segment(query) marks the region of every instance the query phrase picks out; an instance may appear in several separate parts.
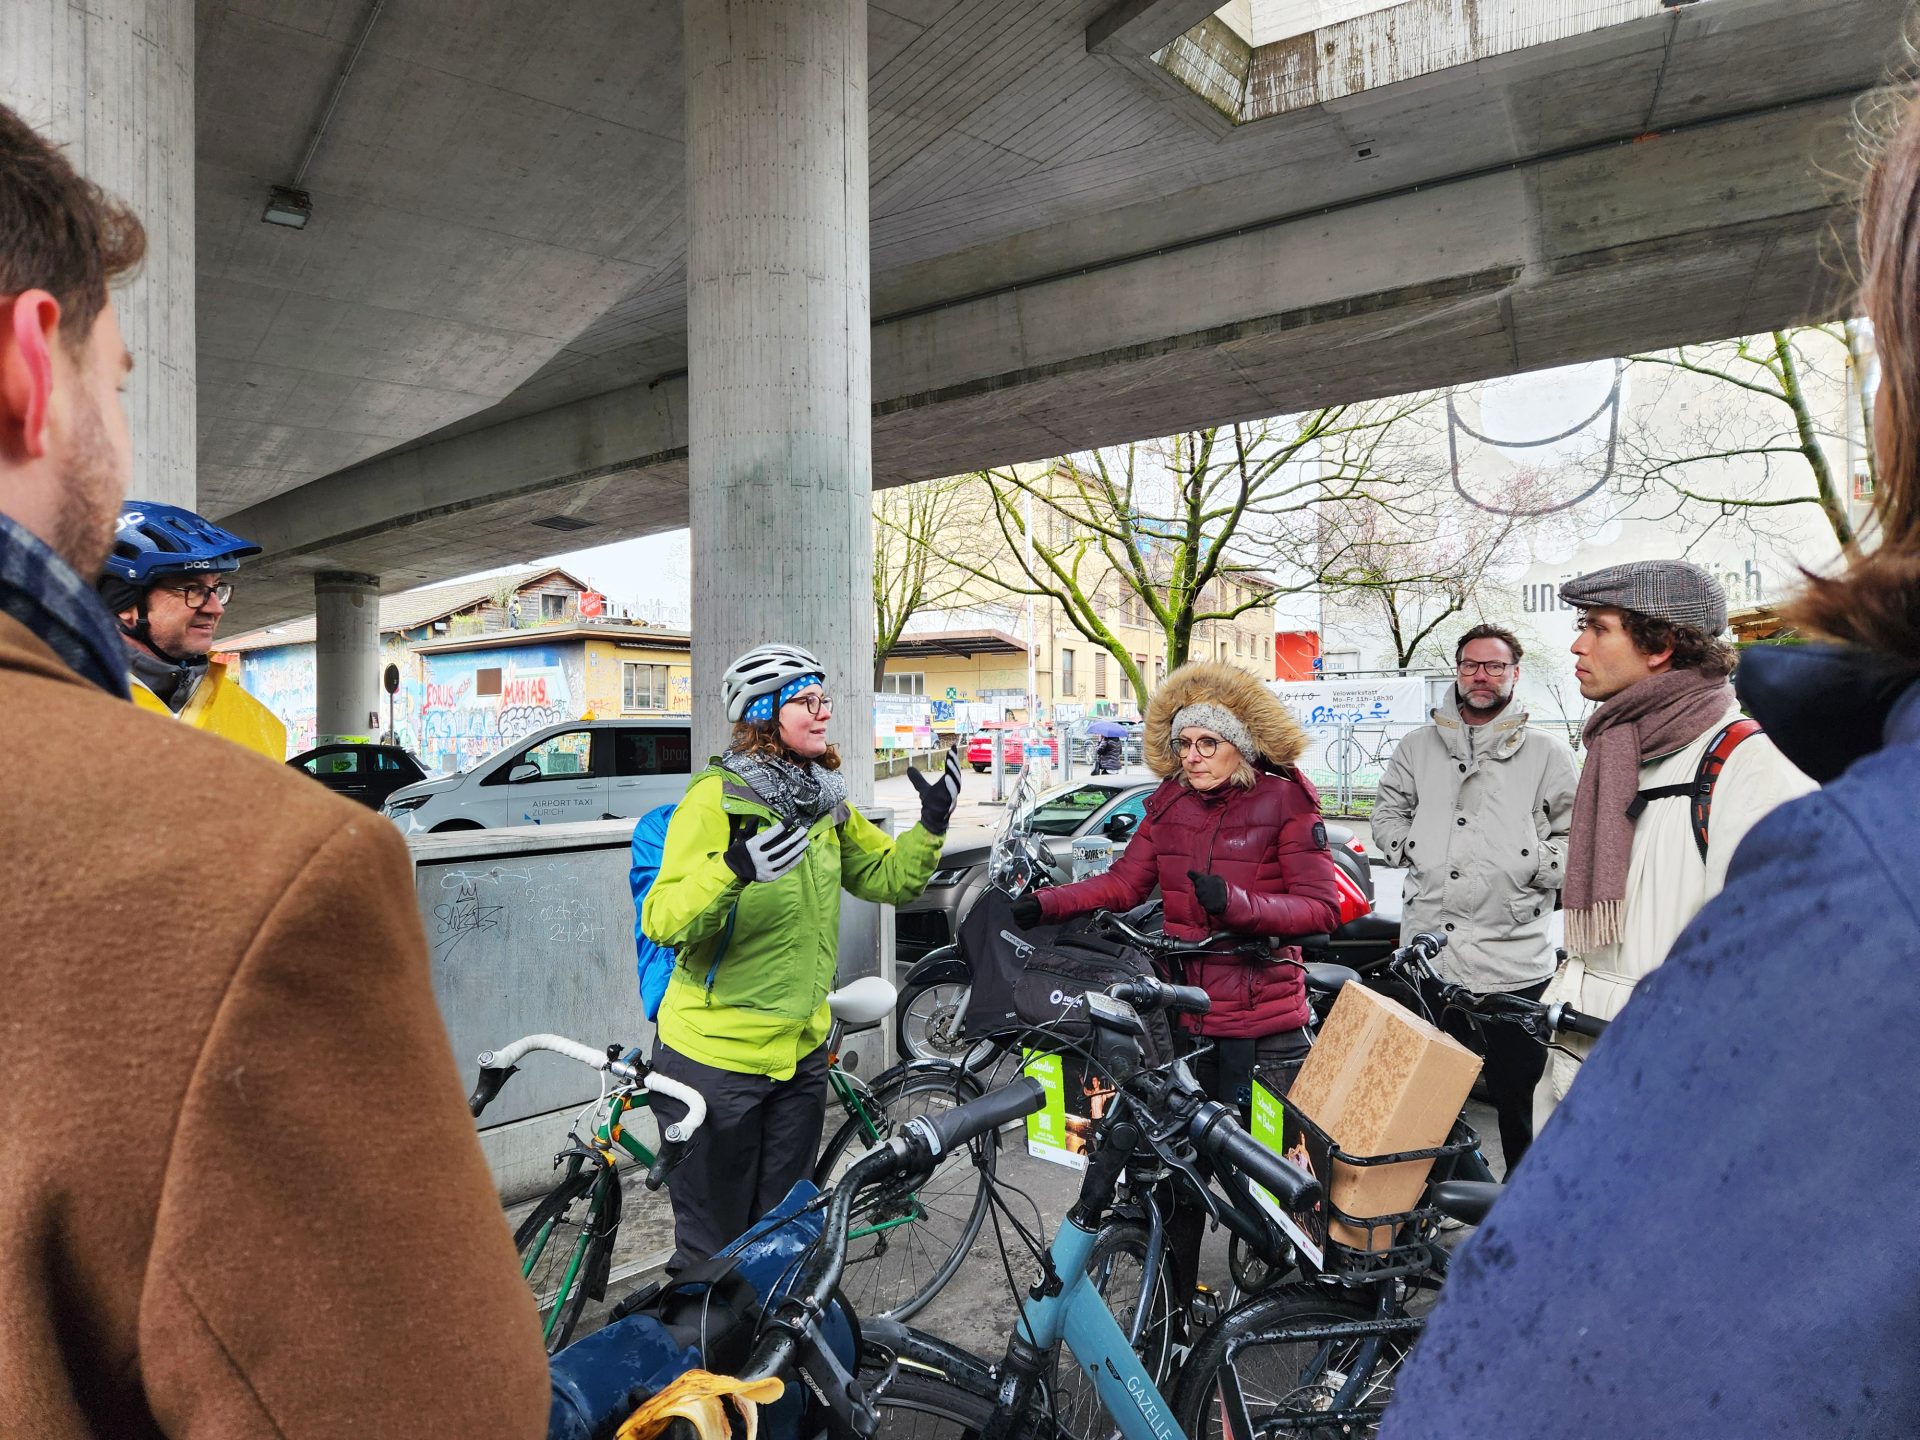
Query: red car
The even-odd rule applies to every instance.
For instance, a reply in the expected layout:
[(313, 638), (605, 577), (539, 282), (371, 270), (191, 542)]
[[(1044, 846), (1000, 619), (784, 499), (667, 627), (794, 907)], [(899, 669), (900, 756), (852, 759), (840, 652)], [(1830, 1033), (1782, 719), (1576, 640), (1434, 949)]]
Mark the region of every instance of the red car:
[[(1017, 771), (1023, 765), (1025, 736), (1022, 728), (993, 723), (975, 733), (968, 745), (965, 758), (976, 772), (986, 773), (992, 766), (992, 736), (997, 733), (1001, 736), (1003, 765), (1007, 771)], [(1030, 742), (1046, 746), (1052, 763), (1057, 765), (1059, 754), (1057, 740), (1050, 736), (1038, 735)]]

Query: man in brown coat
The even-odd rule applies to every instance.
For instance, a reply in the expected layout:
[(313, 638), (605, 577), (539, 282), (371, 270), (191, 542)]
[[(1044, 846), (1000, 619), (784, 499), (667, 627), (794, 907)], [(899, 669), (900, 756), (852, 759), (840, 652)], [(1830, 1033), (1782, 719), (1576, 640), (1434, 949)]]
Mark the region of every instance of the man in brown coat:
[(470, 1122), (433, 996), (404, 846), (392, 826), (263, 757), (128, 704), (119, 641), (91, 591), (131, 468), (117, 387), (130, 365), (106, 289), (142, 252), (139, 223), (83, 180), (8, 109), (0, 110), (0, 888), (0, 1146), (0, 1431), (26, 1437), (544, 1435), (549, 1378), (532, 1306)]

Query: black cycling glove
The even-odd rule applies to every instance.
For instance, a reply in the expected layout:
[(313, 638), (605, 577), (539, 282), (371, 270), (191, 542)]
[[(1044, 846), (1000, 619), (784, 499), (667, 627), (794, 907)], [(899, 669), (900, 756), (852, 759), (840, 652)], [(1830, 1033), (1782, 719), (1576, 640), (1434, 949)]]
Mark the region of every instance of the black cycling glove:
[(958, 748), (948, 749), (942, 773), (938, 780), (928, 780), (917, 770), (910, 768), (907, 773), (921, 800), (920, 824), (932, 834), (942, 836), (946, 833), (960, 788), (962, 775)]
[(1024, 930), (1041, 923), (1043, 916), (1041, 902), (1035, 896), (1026, 896), (1014, 901), (1011, 906), (1011, 915), (1014, 922), (1018, 927)]

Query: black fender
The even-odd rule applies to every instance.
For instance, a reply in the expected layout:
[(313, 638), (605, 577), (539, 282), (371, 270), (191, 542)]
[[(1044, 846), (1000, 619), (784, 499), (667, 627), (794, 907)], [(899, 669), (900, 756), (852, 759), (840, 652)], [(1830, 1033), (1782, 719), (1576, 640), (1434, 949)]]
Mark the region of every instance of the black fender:
[(885, 1318), (871, 1317), (861, 1321), (862, 1367), (896, 1359), (903, 1369), (931, 1372), (952, 1379), (975, 1393), (991, 1393), (996, 1385), (991, 1367), (979, 1357), (930, 1333)]
[(949, 981), (971, 982), (971, 966), (961, 955), (957, 945), (951, 944), (930, 952), (917, 961), (899, 982), (899, 987), (903, 992), (908, 988)]

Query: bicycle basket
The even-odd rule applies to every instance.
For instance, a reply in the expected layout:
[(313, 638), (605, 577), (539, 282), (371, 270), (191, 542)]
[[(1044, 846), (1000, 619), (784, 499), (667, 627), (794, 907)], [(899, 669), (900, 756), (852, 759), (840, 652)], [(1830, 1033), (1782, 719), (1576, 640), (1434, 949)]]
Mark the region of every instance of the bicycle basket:
[(1431, 1178), (1444, 1178), (1449, 1168), (1445, 1161), (1478, 1148), (1479, 1136), (1463, 1119), (1456, 1118), (1445, 1142), (1439, 1146), (1377, 1155), (1359, 1155), (1343, 1149), (1304, 1112), (1284, 1099), (1302, 1062), (1292, 1061), (1257, 1068), (1255, 1133), (1268, 1133), (1259, 1116), (1260, 1105), (1277, 1103), (1283, 1110), (1281, 1153), (1321, 1180), (1328, 1196), (1313, 1214), (1296, 1220), (1321, 1250), (1320, 1271), (1344, 1283), (1362, 1284), (1420, 1273), (1436, 1268), (1438, 1261), (1431, 1238), (1441, 1213), (1426, 1203), (1402, 1212), (1359, 1216), (1342, 1209), (1335, 1198), (1347, 1188), (1342, 1182), (1354, 1171), (1394, 1165), (1423, 1165)]

